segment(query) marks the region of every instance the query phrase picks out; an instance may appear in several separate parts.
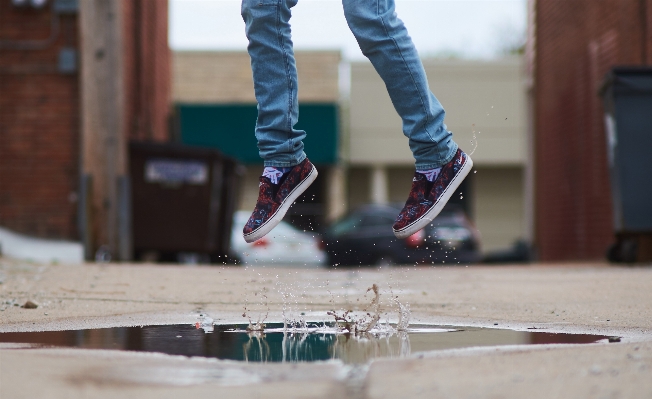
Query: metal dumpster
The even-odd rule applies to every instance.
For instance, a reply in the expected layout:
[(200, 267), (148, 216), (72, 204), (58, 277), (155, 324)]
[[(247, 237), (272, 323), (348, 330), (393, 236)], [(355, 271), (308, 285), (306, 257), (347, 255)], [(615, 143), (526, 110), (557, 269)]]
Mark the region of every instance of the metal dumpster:
[(609, 260), (617, 262), (639, 262), (652, 260), (652, 67), (616, 67), (608, 74), (602, 89), (605, 112), (605, 125), (614, 212), (614, 223), (616, 242), (610, 249), (607, 255)]
[(182, 145), (173, 143), (167, 144), (132, 142), (130, 146), (130, 164), (132, 212), (132, 229), (134, 258), (176, 262), (190, 255), (196, 260), (216, 262), (221, 263), (228, 260), (233, 213), (237, 205), (240, 183), (244, 168), (232, 158), (226, 157), (216, 150)]

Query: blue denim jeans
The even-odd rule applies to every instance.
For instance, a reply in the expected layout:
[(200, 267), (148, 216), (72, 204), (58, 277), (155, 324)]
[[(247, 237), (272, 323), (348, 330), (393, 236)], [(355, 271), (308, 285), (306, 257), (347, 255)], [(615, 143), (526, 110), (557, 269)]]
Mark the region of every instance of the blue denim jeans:
[[(403, 132), (408, 139), (418, 169), (429, 169), (439, 167), (450, 161), (458, 149), (444, 123), (445, 111), (428, 86), (426, 74), (416, 49), (403, 23), (395, 13), (394, 0), (343, 0), (344, 13), (348, 24), (363, 53), (370, 61), (385, 83), (392, 102), (403, 123)], [(266, 166), (287, 167), (296, 165), (305, 159), (303, 140), (307, 133), (293, 128), (298, 121), (297, 74), (290, 29), (291, 8), (296, 5), (298, 0), (243, 0), (241, 12), (246, 26), (246, 34), (249, 41), (248, 49), (253, 73), (255, 94), (258, 104), (258, 117), (255, 131), (260, 155)]]

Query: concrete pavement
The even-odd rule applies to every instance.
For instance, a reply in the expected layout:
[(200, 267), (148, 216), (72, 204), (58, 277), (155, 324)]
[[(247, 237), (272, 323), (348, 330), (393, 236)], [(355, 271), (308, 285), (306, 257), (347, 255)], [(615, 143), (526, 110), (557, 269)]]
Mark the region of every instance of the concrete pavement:
[[(535, 327), (540, 331), (592, 333), (623, 337), (620, 343), (562, 346), (528, 346), (439, 351), (401, 359), (378, 360), (365, 367), (348, 367), (336, 361), (317, 364), (256, 365), (210, 359), (177, 357), (157, 354), (71, 349), (15, 349), (6, 344), (0, 348), (0, 398), (40, 397), (67, 398), (106, 397), (169, 397), (205, 393), (246, 397), (341, 397), (366, 398), (413, 397), (474, 398), (483, 397), (567, 397), (652, 398), (652, 267), (613, 267), (601, 264), (585, 264), (472, 267), (400, 267), (380, 269), (306, 269), (134, 265), (39, 265), (0, 259), (0, 331), (35, 331), (153, 324), (192, 323), (202, 311), (220, 322), (246, 321), (243, 312), (255, 320), (266, 315), (268, 321), (281, 321), (283, 312), (291, 316), (303, 313), (309, 318), (327, 320), (326, 310), (360, 309), (371, 300), (366, 290), (374, 283), (381, 287), (381, 306), (390, 318), (398, 313), (393, 297), (411, 306), (412, 322), (524, 329)], [(39, 303), (38, 309), (25, 309), (18, 306), (29, 300)]]

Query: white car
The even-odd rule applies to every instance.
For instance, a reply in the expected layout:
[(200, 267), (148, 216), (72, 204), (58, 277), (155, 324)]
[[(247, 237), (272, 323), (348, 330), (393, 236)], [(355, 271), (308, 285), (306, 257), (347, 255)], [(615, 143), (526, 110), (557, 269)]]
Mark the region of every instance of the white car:
[(242, 235), (242, 229), (251, 214), (246, 211), (237, 211), (234, 215), (234, 220), (231, 239), (231, 250), (233, 255), (246, 265), (320, 265), (324, 263), (326, 258), (325, 252), (319, 249), (319, 237), (315, 234), (301, 231), (283, 220), (267, 235), (253, 243), (246, 243)]

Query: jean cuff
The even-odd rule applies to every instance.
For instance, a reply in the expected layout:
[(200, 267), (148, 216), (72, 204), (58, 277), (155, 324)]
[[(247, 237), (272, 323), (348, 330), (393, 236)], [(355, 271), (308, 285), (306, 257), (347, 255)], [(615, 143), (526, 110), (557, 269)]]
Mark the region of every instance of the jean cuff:
[(442, 161), (433, 163), (415, 163), (416, 170), (425, 170), (438, 168), (443, 166), (450, 162), (454, 157), (458, 149), (458, 144), (452, 141), (452, 146), (446, 156)]
[(264, 167), (293, 167), (299, 164), (305, 160), (307, 156), (303, 150), (296, 160), (289, 161), (269, 160), (265, 160), (264, 163)]

